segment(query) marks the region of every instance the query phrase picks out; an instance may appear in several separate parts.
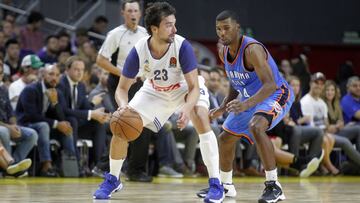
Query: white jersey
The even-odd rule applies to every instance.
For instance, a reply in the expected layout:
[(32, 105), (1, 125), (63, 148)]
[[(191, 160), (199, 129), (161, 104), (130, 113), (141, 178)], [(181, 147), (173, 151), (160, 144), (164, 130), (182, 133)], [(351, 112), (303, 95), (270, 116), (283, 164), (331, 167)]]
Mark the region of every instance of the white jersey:
[(127, 56), (130, 51), (137, 42), (142, 38), (148, 36), (147, 32), (145, 28), (141, 26), (138, 26), (135, 32), (131, 30), (130, 30), (124, 25), (120, 25), (120, 26), (112, 30), (108, 33), (106, 38), (100, 50), (99, 49), (99, 54), (110, 60), (112, 55), (113, 55), (119, 47), (119, 51), (117, 61), (117, 66), (121, 71)]
[[(144, 84), (128, 104), (139, 113), (143, 121), (143, 125), (154, 132), (158, 132), (171, 115), (181, 109), (185, 102), (188, 91), (188, 87), (183, 75), (197, 69), (197, 61), (193, 50), (189, 42), (179, 35), (175, 35), (174, 42), (170, 44), (166, 52), (161, 58), (157, 59), (152, 56), (148, 45), (149, 37), (146, 37), (140, 40), (130, 52), (123, 68), (122, 74), (129, 78), (134, 78), (140, 71), (146, 78)], [(208, 109), (209, 105), (209, 97), (204, 78), (199, 76), (200, 96), (196, 106), (201, 106)]]
[(191, 46), (189, 42), (179, 35), (175, 35), (174, 42), (170, 44), (168, 50), (161, 58), (157, 59), (152, 56), (148, 44), (150, 37), (144, 37), (138, 42), (130, 53), (122, 73), (127, 77), (132, 78), (139, 73), (146, 78), (145, 85), (151, 84), (153, 88), (159, 91), (168, 91), (176, 89), (186, 84), (184, 77), (184, 75), (197, 67), (197, 63)]

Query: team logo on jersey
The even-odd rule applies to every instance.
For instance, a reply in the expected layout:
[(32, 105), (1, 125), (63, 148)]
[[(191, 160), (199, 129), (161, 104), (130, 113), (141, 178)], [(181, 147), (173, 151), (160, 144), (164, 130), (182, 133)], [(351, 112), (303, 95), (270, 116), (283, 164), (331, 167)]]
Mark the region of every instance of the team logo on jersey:
[(175, 57), (171, 57), (170, 59), (170, 63), (169, 68), (175, 68), (177, 65), (177, 59)]
[(151, 70), (149, 66), (149, 61), (147, 60), (144, 61), (144, 65), (143, 68), (144, 66), (144, 71), (149, 73)]
[(274, 109), (277, 114), (282, 112), (282, 108), (280, 104), (276, 101), (275, 101), (272, 106), (273, 106)]

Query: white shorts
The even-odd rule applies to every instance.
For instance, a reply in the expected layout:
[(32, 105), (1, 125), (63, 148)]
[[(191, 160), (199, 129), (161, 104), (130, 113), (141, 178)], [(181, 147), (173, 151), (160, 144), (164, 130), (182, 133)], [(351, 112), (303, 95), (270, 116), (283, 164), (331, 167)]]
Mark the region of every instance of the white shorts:
[[(180, 110), (185, 103), (185, 97), (188, 92), (188, 88), (185, 81), (181, 85), (178, 89), (166, 92), (156, 91), (148, 81), (145, 81), (144, 84), (129, 103), (129, 106), (136, 110), (140, 115), (143, 122), (143, 126), (153, 131), (154, 132), (158, 132), (164, 124), (169, 118), (172, 114)], [(205, 85), (205, 80), (200, 75), (199, 77), (200, 96), (196, 106), (202, 106), (209, 110), (209, 96), (207, 87)]]

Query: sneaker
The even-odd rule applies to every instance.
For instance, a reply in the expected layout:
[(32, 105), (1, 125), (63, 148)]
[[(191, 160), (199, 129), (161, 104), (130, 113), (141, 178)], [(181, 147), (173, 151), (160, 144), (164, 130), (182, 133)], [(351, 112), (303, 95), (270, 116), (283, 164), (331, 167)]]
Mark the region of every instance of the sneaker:
[(262, 195), (258, 201), (258, 203), (275, 203), (279, 201), (285, 200), (285, 196), (282, 190), (280, 183), (277, 181), (267, 181), (263, 184), (265, 184), (265, 188)]
[(105, 178), (102, 184), (100, 184), (98, 189), (95, 192), (93, 196), (94, 199), (108, 199), (110, 198), (112, 193), (122, 189), (123, 186), (121, 182), (114, 176), (109, 173), (107, 173), (106, 175), (105, 173)]
[(158, 177), (164, 177), (179, 178), (183, 178), (183, 174), (179, 173), (172, 168), (168, 166), (161, 166), (159, 170)]
[[(233, 184), (225, 183), (223, 183), (224, 191), (226, 197), (230, 197), (232, 198), (236, 197), (237, 193), (235, 188)], [(209, 188), (204, 188), (206, 189), (202, 189), (197, 193), (195, 194), (200, 198), (205, 198), (209, 190)]]
[(301, 171), (299, 175), (301, 178), (305, 178), (308, 177), (314, 173), (318, 168), (324, 156), (324, 150), (322, 150), (320, 157), (314, 157), (311, 161), (307, 163), (306, 167), (302, 170)]
[(27, 170), (31, 165), (32, 163), (31, 159), (25, 159), (15, 164), (8, 166), (7, 170), (6, 168), (6, 173), (10, 175), (16, 174), (16, 173)]
[(225, 197), (224, 190), (224, 188), (220, 182), (218, 178), (210, 178), (209, 181), (209, 190), (204, 200), (204, 202), (211, 203), (221, 203)]

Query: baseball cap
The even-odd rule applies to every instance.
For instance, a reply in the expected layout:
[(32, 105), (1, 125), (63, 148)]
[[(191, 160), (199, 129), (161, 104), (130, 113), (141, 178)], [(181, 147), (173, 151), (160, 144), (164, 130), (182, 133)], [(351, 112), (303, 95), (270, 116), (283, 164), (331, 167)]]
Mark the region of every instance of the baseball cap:
[(38, 69), (44, 66), (44, 64), (37, 55), (28, 55), (24, 57), (22, 61), (21, 66), (29, 66), (33, 68)]
[(318, 72), (314, 73), (311, 77), (311, 81), (320, 81), (318, 80), (325, 82), (326, 80), (326, 78), (324, 74), (320, 72)]

